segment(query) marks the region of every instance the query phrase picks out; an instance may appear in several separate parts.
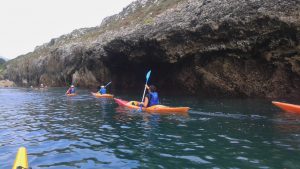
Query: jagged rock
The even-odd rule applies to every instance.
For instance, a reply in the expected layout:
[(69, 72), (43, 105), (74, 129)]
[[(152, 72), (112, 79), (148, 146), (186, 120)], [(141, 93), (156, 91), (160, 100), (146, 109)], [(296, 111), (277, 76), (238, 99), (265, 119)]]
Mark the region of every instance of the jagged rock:
[(0, 80), (0, 87), (15, 87), (16, 86), (14, 82), (7, 80)]
[(0, 65), (1, 65), (5, 64), (6, 60), (5, 62), (5, 58), (4, 60), (0, 55)]
[(20, 85), (36, 85), (40, 83), (45, 83), (49, 86), (63, 86), (69, 83), (75, 83), (80, 86), (91, 87), (108, 81), (113, 80), (113, 87), (119, 89), (131, 89), (142, 88), (146, 70), (152, 69), (151, 83), (157, 84), (160, 89), (171, 91), (175, 90), (195, 94), (219, 95), (257, 97), (299, 97), (300, 77), (300, 47), (299, 43), (300, 37), (300, 2), (295, 0), (239, 0), (235, 1), (219, 0), (137, 0), (127, 7), (119, 14), (106, 18), (99, 27), (80, 29), (52, 40), (48, 43), (36, 48), (34, 52), (19, 57), (6, 65), (5, 76)]

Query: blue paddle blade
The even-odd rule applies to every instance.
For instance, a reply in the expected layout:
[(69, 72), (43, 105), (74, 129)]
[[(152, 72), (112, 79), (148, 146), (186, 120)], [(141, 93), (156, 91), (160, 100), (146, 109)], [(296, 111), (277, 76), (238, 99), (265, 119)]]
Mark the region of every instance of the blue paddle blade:
[(149, 79), (151, 74), (151, 70), (149, 71), (148, 72), (146, 76), (146, 83), (147, 83)]

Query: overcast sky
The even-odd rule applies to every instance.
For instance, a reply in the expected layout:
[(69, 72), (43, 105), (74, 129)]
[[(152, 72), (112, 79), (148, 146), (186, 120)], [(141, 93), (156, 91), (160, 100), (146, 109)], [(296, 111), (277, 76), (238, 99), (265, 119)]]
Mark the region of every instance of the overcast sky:
[(37, 46), (50, 41), (51, 39), (70, 32), (75, 29), (100, 25), (103, 18), (120, 12), (125, 7), (135, 0), (0, 0), (0, 55), (10, 59), (14, 58), (22, 54), (25, 54), (33, 50)]

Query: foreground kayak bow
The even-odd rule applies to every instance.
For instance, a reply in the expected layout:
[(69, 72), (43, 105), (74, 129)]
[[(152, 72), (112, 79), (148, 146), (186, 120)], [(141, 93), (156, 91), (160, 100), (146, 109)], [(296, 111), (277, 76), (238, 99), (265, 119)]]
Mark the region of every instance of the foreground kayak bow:
[[(162, 105), (156, 105), (154, 106), (149, 107), (145, 108), (142, 108), (142, 111), (148, 112), (161, 113), (186, 113), (188, 112), (190, 108), (188, 107), (170, 107)], [(117, 104), (121, 106), (136, 110), (138, 110), (140, 109), (139, 104), (139, 102), (135, 101), (127, 101), (114, 98), (116, 99), (114, 99)]]
[(20, 147), (16, 156), (13, 167), (12, 169), (28, 169), (29, 167), (28, 163), (27, 152), (25, 147)]

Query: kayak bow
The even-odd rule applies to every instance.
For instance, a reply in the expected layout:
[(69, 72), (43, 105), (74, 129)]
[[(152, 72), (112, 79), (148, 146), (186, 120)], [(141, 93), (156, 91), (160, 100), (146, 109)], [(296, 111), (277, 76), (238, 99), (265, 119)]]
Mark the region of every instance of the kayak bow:
[[(172, 107), (161, 105), (157, 105), (149, 107), (145, 108), (142, 108), (142, 112), (143, 111), (151, 113), (153, 112), (158, 113), (187, 113), (190, 108), (188, 107)], [(139, 104), (139, 102), (135, 101), (127, 101), (119, 99), (114, 98), (115, 102), (120, 106), (126, 107), (130, 109), (138, 110), (140, 109)]]
[(291, 104), (287, 103), (272, 101), (273, 104), (283, 110), (287, 112), (300, 113), (300, 105)]
[(25, 147), (20, 147), (16, 156), (13, 167), (12, 169), (28, 169), (29, 167), (28, 163), (27, 152)]
[(76, 96), (78, 94), (74, 93), (72, 94), (65, 94), (69, 97)]

